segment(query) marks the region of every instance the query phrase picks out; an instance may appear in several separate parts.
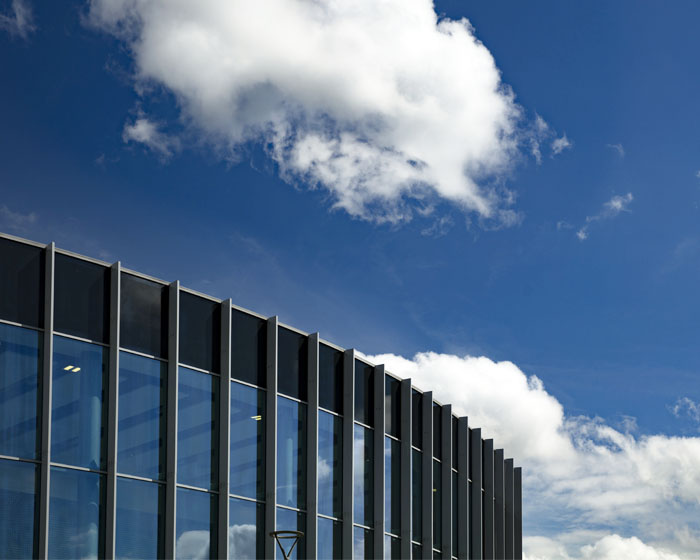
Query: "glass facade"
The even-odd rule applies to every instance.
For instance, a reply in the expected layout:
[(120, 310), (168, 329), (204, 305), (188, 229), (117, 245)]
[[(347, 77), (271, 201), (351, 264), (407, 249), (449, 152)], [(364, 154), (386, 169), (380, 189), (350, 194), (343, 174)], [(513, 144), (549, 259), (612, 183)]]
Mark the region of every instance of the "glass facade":
[(30, 559), (36, 557), (35, 550), (36, 521), (35, 517), (36, 503), (36, 491), (38, 475), (37, 465), (18, 461), (0, 459), (0, 558), (17, 559)]
[(175, 558), (184, 560), (201, 559), (218, 559), (216, 544), (217, 540), (217, 500), (215, 495), (209, 493), (183, 488), (177, 488), (177, 498)]
[(338, 518), (342, 517), (342, 418), (323, 411), (319, 411), (318, 426), (318, 513), (326, 516)]
[(265, 408), (265, 392), (255, 388), (235, 382), (231, 382), (230, 435), (230, 464), (229, 493), (234, 495), (253, 499), (264, 500), (265, 489), (264, 485), (265, 469), (264, 461), (266, 417)]
[(277, 449), (277, 504), (294, 508), (305, 509), (306, 505), (306, 409), (305, 405), (279, 395), (277, 400), (278, 404)]
[(122, 273), (121, 278), (120, 319), (120, 345), (125, 348), (162, 358), (167, 358), (168, 346), (168, 288), (155, 282), (140, 278), (130, 274)]
[(165, 489), (163, 485), (150, 482), (119, 477), (117, 481), (116, 528), (115, 559), (160, 558), (164, 557), (164, 509)]
[(400, 458), (401, 446), (400, 442), (389, 437), (385, 437), (385, 479), (384, 483), (385, 495), (385, 531), (396, 535), (400, 535), (401, 515), (401, 490), (400, 485), (401, 479)]
[(354, 431), (354, 519), (355, 523), (367, 526), (372, 526), (374, 522), (373, 507), (374, 479), (374, 449), (373, 442), (374, 434), (373, 430), (355, 424)]
[(229, 499), (229, 529), (228, 536), (229, 558), (244, 560), (255, 560), (264, 556), (264, 505), (256, 502), (234, 498)]

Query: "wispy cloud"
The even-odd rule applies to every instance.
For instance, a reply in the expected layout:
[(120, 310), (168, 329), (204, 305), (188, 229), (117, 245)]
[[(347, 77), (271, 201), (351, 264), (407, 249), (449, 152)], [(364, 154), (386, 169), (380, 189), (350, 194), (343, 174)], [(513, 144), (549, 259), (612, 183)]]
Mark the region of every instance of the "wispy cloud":
[(590, 226), (594, 223), (603, 220), (611, 219), (623, 212), (628, 212), (630, 205), (634, 198), (631, 192), (624, 195), (615, 195), (608, 201), (604, 203), (601, 211), (597, 214), (586, 217), (585, 223), (576, 233), (577, 238), (582, 241), (588, 239)]
[(557, 155), (566, 149), (570, 149), (573, 144), (568, 138), (566, 134), (561, 137), (556, 139), (552, 142), (551, 147), (553, 155)]
[(5, 205), (0, 205), (0, 225), (6, 231), (20, 234), (28, 232), (31, 226), (35, 224), (37, 220), (37, 216), (36, 213), (32, 212), (24, 214), (20, 212), (13, 211)]
[(687, 397), (683, 397), (678, 399), (674, 405), (669, 409), (675, 417), (679, 418), (686, 416), (700, 425), (700, 404)]
[(565, 150), (572, 148), (573, 144), (568, 138), (566, 134), (557, 138), (556, 133), (548, 123), (537, 113), (528, 135), (530, 153), (534, 158), (538, 165), (542, 163), (542, 145), (548, 142), (550, 143), (551, 157), (558, 155)]
[(0, 13), (0, 29), (4, 30), (13, 36), (17, 36), (23, 39), (27, 39), (30, 34), (34, 32), (36, 28), (34, 23), (33, 12), (30, 4), (25, 0), (12, 0), (9, 13)]
[(150, 150), (158, 155), (163, 159), (167, 159), (180, 149), (180, 142), (178, 138), (167, 134), (160, 130), (160, 124), (152, 121), (145, 117), (141, 116), (131, 122), (127, 122), (124, 127), (122, 135), (122, 139), (126, 143), (134, 142), (142, 144)]
[(617, 153), (620, 158), (624, 158), (625, 156), (625, 150), (622, 144), (620, 143), (616, 143), (618, 144), (606, 144), (606, 147), (611, 149), (617, 152)]

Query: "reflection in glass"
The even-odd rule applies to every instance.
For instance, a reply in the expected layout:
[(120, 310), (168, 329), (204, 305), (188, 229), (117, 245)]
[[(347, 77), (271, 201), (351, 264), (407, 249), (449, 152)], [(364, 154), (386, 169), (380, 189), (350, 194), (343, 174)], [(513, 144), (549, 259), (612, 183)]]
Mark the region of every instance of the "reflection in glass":
[(414, 449), (412, 451), (412, 540), (418, 542), (422, 542), (422, 453)]
[(401, 507), (400, 470), (400, 456), (401, 446), (400, 442), (385, 436), (385, 531), (395, 534), (400, 534)]
[(319, 344), (319, 406), (328, 410), (343, 414), (343, 401), (342, 397), (343, 387), (343, 353), (324, 344)]
[(163, 532), (165, 487), (155, 483), (117, 477), (116, 530), (115, 556), (117, 560), (159, 558), (164, 557), (164, 536)]
[(370, 526), (374, 524), (373, 509), (372, 505), (374, 488), (373, 479), (373, 438), (374, 434), (372, 430), (356, 424), (354, 428), (354, 455), (353, 459), (354, 469), (354, 521), (360, 524)]
[(423, 428), (422, 421), (422, 394), (412, 388), (412, 397), (411, 410), (412, 420), (411, 418), (412, 426), (412, 445), (422, 450), (422, 432)]
[(218, 393), (219, 377), (180, 367), (178, 375), (178, 432), (177, 455), (178, 483), (210, 489), (215, 488), (218, 482)]
[(234, 498), (230, 498), (228, 543), (229, 549), (229, 558), (239, 560), (255, 560), (264, 556), (264, 504)]
[(105, 470), (105, 442), (102, 436), (105, 424), (103, 403), (105, 399), (104, 391), (108, 360), (108, 350), (104, 347), (55, 335), (54, 343), (52, 402), (51, 458), (54, 462), (101, 470)]
[(5, 460), (0, 459), (0, 558), (17, 559), (30, 559), (36, 557), (34, 553), (35, 492), (38, 467), (31, 463)]
[(280, 327), (278, 331), (278, 392), (298, 399), (303, 401), (307, 401), (308, 383), (308, 350), (307, 337), (285, 328)]
[(104, 548), (104, 475), (56, 467), (51, 467), (48, 557), (54, 559), (67, 559), (67, 560), (102, 557)]
[[(306, 514), (296, 511), (278, 507), (276, 513), (276, 530), (295, 530), (300, 531), (306, 534)], [(305, 537), (301, 537), (298, 541), (292, 553), (289, 557), (290, 560), (302, 559), (306, 558), (306, 544)], [(277, 543), (275, 546), (275, 558), (281, 560), (282, 556)], [(290, 541), (287, 546), (292, 546)]]
[(34, 327), (43, 328), (44, 318), (44, 283), (45, 253), (42, 248), (36, 247), (6, 239), (0, 239), (0, 262), (4, 263), (0, 269), (0, 318), (17, 323)]
[(264, 499), (264, 449), (266, 416), (265, 411), (265, 392), (236, 382), (231, 382), (230, 439), (230, 480), (229, 493), (256, 499)]
[(389, 535), (384, 535), (384, 560), (401, 560), (400, 539)]
[(459, 436), (458, 419), (453, 416), (452, 419), (452, 468), (458, 469)]
[(120, 346), (162, 358), (167, 358), (168, 326), (168, 287), (127, 273), (122, 273), (120, 291)]
[(353, 532), (353, 560), (371, 560), (374, 558), (373, 549), (373, 532), (374, 531), (355, 526)]
[(217, 506), (218, 496), (204, 492), (182, 488), (178, 488), (176, 504), (176, 536), (175, 555), (176, 559), (187, 560), (195, 559), (200, 560), (217, 558), (216, 542)]
[(433, 457), (440, 459), (442, 456), (442, 407), (434, 402), (432, 410), (433, 414)]
[(458, 549), (458, 532), (459, 528), (458, 517), (458, 477), (457, 473), (453, 471), (452, 474), (452, 551), (455, 556)]
[(167, 387), (166, 388), (167, 368), (166, 363), (121, 351), (119, 366), (118, 447), (117, 467), (119, 472), (154, 479), (165, 479), (165, 443)]
[(369, 426), (374, 426), (374, 399), (373, 380), (374, 368), (359, 360), (355, 360), (355, 420)]
[(41, 332), (0, 323), (0, 454), (16, 457), (35, 459), (38, 454), (37, 431), (38, 382), (41, 365)]
[(180, 362), (208, 371), (220, 372), (221, 322), (221, 306), (215, 302), (180, 290), (179, 351), (179, 358)]
[(342, 559), (342, 522), (321, 517), (318, 517), (318, 526), (317, 531), (318, 537), (317, 558), (326, 560), (337, 559)]
[(401, 436), (400, 431), (400, 382), (386, 374), (385, 379), (385, 432), (400, 439)]
[(306, 487), (305, 481), (306, 461), (306, 405), (278, 396), (277, 469), (277, 504), (305, 509)]
[(342, 418), (333, 415), (323, 411), (318, 412), (318, 512), (332, 517), (341, 517), (342, 511)]
[(437, 461), (433, 461), (433, 546), (437, 549), (442, 549), (442, 480), (441, 476), (442, 472), (442, 467), (441, 463)]
[(266, 362), (267, 325), (265, 320), (243, 312), (233, 309), (232, 314), (231, 368), (231, 374), (232, 378), (247, 382), (265, 388)]

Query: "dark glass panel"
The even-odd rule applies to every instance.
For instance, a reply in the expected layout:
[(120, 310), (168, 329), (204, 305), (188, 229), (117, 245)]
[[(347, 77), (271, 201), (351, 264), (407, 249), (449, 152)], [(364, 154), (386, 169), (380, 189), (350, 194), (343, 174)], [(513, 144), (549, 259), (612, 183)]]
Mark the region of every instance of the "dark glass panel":
[(37, 439), (39, 421), (38, 414), (38, 387), (40, 371), (42, 366), (41, 333), (33, 330), (8, 325), (0, 323), (0, 454), (17, 457), (33, 459), (39, 456), (39, 443)]
[(422, 546), (419, 544), (412, 543), (412, 558), (417, 559), (423, 558), (422, 557)]
[(0, 459), (0, 558), (15, 559), (31, 559), (40, 555), (34, 553), (35, 517), (35, 491), (37, 479), (38, 468), (35, 464)]
[(43, 249), (5, 239), (0, 238), (0, 296), (0, 318), (6, 320), (40, 328), (44, 327), (44, 296), (45, 253)]
[(385, 531), (395, 534), (400, 534), (401, 514), (400, 462), (401, 443), (388, 437), (385, 438)]
[(484, 441), (482, 438), (480, 444), (481, 450), (481, 454), (480, 452), (481, 458), (481, 488), (484, 489), (485, 480), (486, 476), (486, 469), (485, 465), (486, 459), (484, 449)]
[(355, 424), (354, 429), (354, 521), (360, 524), (370, 526), (374, 524), (373, 507), (374, 481), (373, 473), (374, 457), (373, 440), (374, 434), (373, 430)]
[(440, 560), (442, 559), (442, 555), (440, 551), (437, 550), (433, 550), (433, 560)]
[(229, 492), (241, 496), (264, 500), (265, 496), (264, 482), (265, 472), (264, 460), (266, 415), (265, 410), (265, 392), (236, 382), (231, 382), (230, 441), (230, 481)]
[(319, 411), (318, 420), (318, 510), (320, 514), (336, 517), (342, 517), (342, 425), (343, 419), (323, 411)]
[(202, 369), (218, 373), (220, 371), (221, 307), (218, 303), (181, 291), (180, 296), (179, 345), (179, 362)]
[(164, 558), (164, 511), (165, 487), (159, 484), (118, 477), (117, 482), (116, 530), (115, 556), (116, 560), (159, 558)]
[(278, 392), (301, 400), (306, 401), (308, 389), (308, 348), (307, 337), (284, 328), (279, 328), (278, 335)]
[(373, 384), (374, 368), (359, 360), (355, 360), (355, 420), (370, 426), (374, 426), (374, 395)]
[(440, 550), (442, 547), (442, 464), (434, 459), (433, 464), (433, 547)]
[(104, 504), (105, 476), (99, 474), (56, 467), (51, 467), (51, 477), (49, 514), (48, 557), (54, 559), (64, 559), (68, 560), (103, 557), (104, 547), (104, 524), (105, 508)]
[(105, 443), (104, 433), (106, 424), (105, 389), (105, 383), (108, 366), (108, 349), (101, 346), (54, 335), (53, 378), (52, 391), (51, 458), (54, 462), (101, 470), (105, 469)]
[(442, 456), (442, 407), (434, 402), (432, 409), (433, 413), (433, 456), (441, 460)]
[(234, 498), (230, 498), (229, 517), (229, 531), (228, 542), (230, 559), (243, 560), (255, 560), (264, 557), (264, 541), (265, 537), (264, 526), (264, 504)]
[(305, 509), (306, 501), (306, 405), (291, 400), (280, 396), (278, 400), (277, 451), (277, 503), (286, 506)]
[(342, 560), (342, 522), (321, 517), (319, 516), (317, 530), (318, 537), (317, 558), (325, 560)]
[(233, 378), (262, 387), (266, 385), (267, 322), (255, 316), (233, 309), (232, 316), (231, 374)]
[(389, 535), (385, 535), (384, 540), (384, 560), (401, 560), (401, 553), (400, 546), (401, 542), (399, 538), (393, 537)]
[(423, 431), (422, 406), (422, 394), (415, 390), (412, 390), (412, 445), (422, 450), (422, 435)]
[(458, 545), (459, 519), (458, 521), (458, 475), (456, 472), (452, 472), (452, 504), (451, 502), (452, 510), (452, 553), (455, 557), (457, 555)]
[[(473, 510), (473, 493), (472, 484), (471, 480), (468, 484), (468, 507), (469, 517), (471, 517)], [(475, 548), (471, 528), (471, 522), (470, 527), (467, 533), (468, 533), (467, 540), (468, 538), (468, 549), (471, 556), (477, 556), (473, 549)], [(470, 434), (471, 436), (471, 429)]]
[(216, 489), (218, 482), (218, 451), (219, 443), (218, 418), (219, 396), (219, 377), (181, 367), (178, 374), (178, 416), (177, 471), (178, 483), (209, 489)]
[(168, 348), (168, 299), (169, 287), (125, 273), (121, 273), (120, 297), (121, 301), (120, 330), (120, 346), (158, 357), (167, 358)]
[(473, 471), (472, 464), (473, 460), (472, 445), (472, 441), (473, 437), (471, 428), (468, 428), (468, 459), (469, 457), (468, 464), (468, 478), (471, 479)]
[[(277, 508), (276, 517), (276, 530), (295, 530), (306, 534), (306, 515), (303, 513), (283, 508)], [(301, 560), (306, 558), (306, 545), (305, 536), (300, 537), (289, 558), (291, 560)], [(276, 544), (275, 549), (275, 558), (281, 560), (282, 556), (278, 546)], [(288, 541), (284, 543), (287, 547), (287, 552), (292, 543)]]
[(422, 542), (422, 452), (412, 449), (412, 467), (411, 471), (412, 477), (412, 532), (411, 537), (413, 541)]
[(343, 415), (343, 353), (323, 344), (319, 344), (319, 406)]
[(125, 352), (120, 352), (119, 388), (117, 472), (154, 479), (165, 479), (165, 445), (167, 386), (167, 363), (139, 356)]
[(459, 448), (458, 427), (458, 419), (453, 416), (452, 419), (452, 468), (457, 469), (458, 467), (458, 452)]
[(176, 560), (190, 560), (194, 559), (203, 560), (207, 558), (214, 560), (218, 558), (217, 549), (217, 518), (218, 496), (185, 488), (178, 488), (176, 506), (176, 535), (175, 556)]
[(401, 438), (400, 427), (400, 382), (389, 376), (385, 376), (385, 432), (398, 438)]
[(354, 527), (353, 534), (354, 539), (353, 548), (353, 560), (374, 560), (373, 545), (373, 531), (359, 527)]
[(104, 343), (109, 342), (110, 269), (100, 265), (57, 253), (55, 257), (54, 304), (54, 330)]

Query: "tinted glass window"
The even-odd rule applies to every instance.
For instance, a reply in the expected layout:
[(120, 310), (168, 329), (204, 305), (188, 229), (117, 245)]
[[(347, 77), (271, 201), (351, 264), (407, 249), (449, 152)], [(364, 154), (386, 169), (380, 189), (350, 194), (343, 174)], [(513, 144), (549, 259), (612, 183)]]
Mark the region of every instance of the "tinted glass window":
[(264, 499), (264, 482), (265, 470), (264, 466), (265, 428), (266, 423), (265, 404), (265, 392), (236, 382), (231, 382), (230, 439), (230, 493), (254, 499)]
[(209, 371), (220, 372), (220, 346), (221, 306), (217, 303), (186, 292), (180, 292), (179, 349), (179, 359), (181, 363), (191, 365)]
[(400, 461), (401, 443), (391, 438), (385, 437), (385, 530), (394, 534), (400, 534), (400, 528), (401, 514)]
[(343, 412), (343, 353), (323, 344), (319, 344), (319, 406), (326, 409), (342, 414)]
[(54, 311), (54, 330), (104, 343), (109, 341), (110, 268), (57, 253), (55, 257)]
[(422, 538), (422, 452), (413, 449), (411, 459), (411, 478), (412, 500), (412, 512), (411, 537), (413, 541), (421, 542)]
[(452, 468), (457, 469), (458, 465), (458, 451), (459, 447), (458, 428), (458, 419), (452, 416)]
[(166, 358), (168, 350), (167, 346), (168, 336), (168, 287), (125, 273), (121, 273), (121, 285), (120, 346), (158, 357)]
[[(276, 515), (276, 522), (278, 528), (282, 527), (287, 530), (295, 530), (306, 533), (306, 515), (303, 513), (283, 508), (277, 508)], [(306, 558), (305, 545), (305, 539), (300, 537), (296, 546), (289, 557), (289, 560), (301, 560)], [(279, 547), (275, 547), (275, 559), (280, 560), (283, 558), (279, 549)]]
[(164, 558), (164, 509), (165, 485), (119, 477), (117, 481), (116, 526), (116, 559), (149, 558)]
[(422, 432), (423, 428), (422, 415), (422, 394), (412, 389), (412, 445), (420, 449), (422, 448)]
[(308, 389), (308, 352), (307, 337), (284, 328), (279, 328), (278, 339), (278, 392), (306, 401)]
[(41, 340), (42, 334), (34, 330), (0, 324), (0, 454), (17, 457), (33, 459), (38, 456), (37, 427), (38, 388), (40, 369), (42, 365)]
[(230, 498), (229, 517), (229, 558), (240, 560), (255, 560), (264, 557), (264, 505), (245, 500)]
[(433, 546), (437, 549), (442, 549), (442, 467), (441, 463), (437, 461), (433, 461)]
[(373, 430), (355, 424), (354, 432), (354, 522), (369, 526), (373, 525), (373, 507), (374, 479), (373, 474), (374, 457), (373, 438), (374, 434)]
[(385, 376), (385, 428), (385, 432), (398, 438), (401, 438), (400, 429), (400, 382), (397, 380), (388, 376)]
[(318, 513), (334, 517), (342, 517), (342, 418), (319, 410), (318, 424)]
[(36, 558), (41, 555), (34, 552), (35, 518), (35, 491), (38, 466), (30, 463), (0, 459), (0, 558), (12, 559), (17, 558)]
[(391, 560), (401, 560), (401, 553), (400, 546), (401, 542), (399, 538), (388, 536), (390, 535), (385, 535), (384, 542), (385, 551), (384, 552), (384, 558)]
[(44, 278), (45, 256), (43, 249), (0, 238), (0, 295), (0, 318), (10, 321), (36, 327), (43, 328), (44, 317)]
[(441, 450), (442, 452), (442, 407), (433, 402), (433, 456), (439, 459), (442, 457)]
[(359, 360), (355, 360), (355, 420), (361, 422), (370, 426), (374, 426), (374, 399), (373, 382), (374, 368)]
[(266, 387), (266, 357), (267, 335), (267, 321), (234, 309), (232, 315), (231, 374), (233, 378), (262, 387)]
[(304, 509), (306, 504), (306, 405), (291, 400), (284, 397), (278, 397), (277, 456), (277, 504), (286, 506)]
[(317, 531), (318, 537), (318, 542), (317, 557), (320, 559), (329, 559), (342, 558), (342, 522), (319, 517), (318, 520), (318, 527)]
[(373, 542), (373, 531), (359, 527), (354, 527), (353, 536), (353, 560), (370, 560), (374, 559)]
[(201, 560), (208, 558), (213, 559), (218, 558), (216, 546), (217, 542), (217, 518), (218, 496), (204, 492), (178, 487), (176, 505), (176, 536), (175, 559), (180, 560), (190, 560), (194, 558)]

